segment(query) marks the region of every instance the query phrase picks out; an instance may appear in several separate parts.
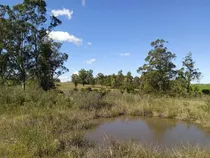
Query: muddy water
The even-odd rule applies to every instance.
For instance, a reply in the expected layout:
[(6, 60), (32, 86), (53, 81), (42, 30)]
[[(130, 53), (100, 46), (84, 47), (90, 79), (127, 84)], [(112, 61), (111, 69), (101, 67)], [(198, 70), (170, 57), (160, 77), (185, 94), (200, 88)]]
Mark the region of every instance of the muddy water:
[(180, 121), (168, 119), (152, 118), (134, 117), (121, 117), (119, 118), (102, 120), (100, 125), (93, 129), (87, 132), (86, 137), (88, 139), (95, 142), (95, 143), (102, 144), (104, 141), (105, 136), (115, 139), (119, 140), (124, 141), (132, 140), (143, 144), (152, 145), (157, 145), (165, 147), (171, 147), (189, 144), (194, 145), (198, 145), (206, 147), (210, 147), (210, 133), (202, 129), (195, 125)]

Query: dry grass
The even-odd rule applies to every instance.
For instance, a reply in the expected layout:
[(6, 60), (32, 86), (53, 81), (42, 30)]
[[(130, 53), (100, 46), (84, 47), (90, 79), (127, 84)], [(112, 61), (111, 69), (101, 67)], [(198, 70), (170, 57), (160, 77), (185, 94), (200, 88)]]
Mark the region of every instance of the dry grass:
[(94, 92), (76, 92), (72, 91), (65, 95), (56, 90), (45, 92), (35, 87), (28, 88), (25, 92), (18, 88), (1, 87), (0, 94), (0, 157), (142, 157), (208, 157), (208, 152), (201, 148), (197, 147), (184, 147), (164, 152), (154, 150), (132, 143), (109, 143), (105, 148), (101, 149), (97, 148), (90, 142), (83, 138), (84, 133), (95, 126), (99, 123), (97, 118), (104, 117), (114, 117), (122, 115), (152, 116), (173, 118), (195, 122), (203, 126), (210, 127), (209, 98), (205, 97), (199, 98), (190, 98), (186, 99), (180, 98), (158, 97), (144, 95), (122, 94), (116, 90), (106, 94)]
[(205, 149), (202, 148), (197, 146), (184, 146), (177, 148), (171, 149), (155, 147), (146, 147), (142, 145), (133, 143), (134, 142), (124, 142), (124, 143), (114, 140), (107, 140), (107, 144), (105, 146), (96, 148), (89, 150), (87, 154), (87, 158), (93, 158), (91, 157), (98, 158), (206, 158), (210, 157), (210, 152)]

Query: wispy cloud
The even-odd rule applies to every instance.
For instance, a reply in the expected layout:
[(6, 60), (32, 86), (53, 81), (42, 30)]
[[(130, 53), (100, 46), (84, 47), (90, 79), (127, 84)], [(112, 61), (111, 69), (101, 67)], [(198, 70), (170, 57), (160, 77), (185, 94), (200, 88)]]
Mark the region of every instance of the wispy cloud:
[(68, 9), (63, 8), (62, 10), (57, 9), (59, 10), (52, 10), (51, 13), (53, 15), (56, 17), (61, 16), (67, 16), (67, 17), (70, 21), (71, 17), (72, 19), (73, 11)]
[(130, 53), (123, 53), (121, 54), (119, 55), (121, 56), (130, 56)]
[(91, 42), (87, 42), (87, 45), (90, 46), (93, 44)]
[(53, 31), (49, 33), (49, 37), (54, 40), (61, 42), (68, 42), (73, 43), (78, 46), (79, 45), (83, 44), (82, 43), (82, 39), (78, 38), (73, 35), (69, 34), (68, 32), (58, 31)]
[(94, 57), (93, 59), (88, 60), (84, 63), (90, 64), (89, 65), (94, 63), (96, 60)]
[(86, 0), (82, 0), (82, 6), (85, 6), (86, 4)]

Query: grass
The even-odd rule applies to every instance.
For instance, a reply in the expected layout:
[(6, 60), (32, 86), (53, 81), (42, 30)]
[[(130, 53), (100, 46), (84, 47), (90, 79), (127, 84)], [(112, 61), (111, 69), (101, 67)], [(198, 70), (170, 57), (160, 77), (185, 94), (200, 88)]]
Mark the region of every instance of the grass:
[(171, 150), (160, 151), (155, 147), (151, 149), (132, 142), (123, 143), (116, 141), (109, 140), (105, 147), (100, 148), (87, 140), (83, 137), (86, 131), (94, 127), (99, 123), (98, 118), (103, 118), (116, 117), (122, 115), (149, 116), (171, 118), (194, 122), (210, 130), (210, 98), (207, 96), (188, 98), (173, 98), (165, 96), (160, 97), (156, 96), (127, 94), (128, 93), (121, 94), (118, 90), (113, 90), (108, 93), (80, 91), (74, 91), (66, 88), (66, 93), (63, 94), (56, 90), (46, 92), (34, 86), (24, 91), (17, 87), (0, 87), (0, 157), (88, 157), (174, 157), (209, 157), (209, 152), (201, 147), (185, 146)]
[(204, 89), (209, 89), (210, 91), (210, 84), (193, 84), (192, 86), (193, 88), (196, 87), (198, 88), (200, 92)]
[[(56, 83), (56, 86), (63, 91), (67, 91), (72, 90), (76, 87), (75, 86), (73, 83), (69, 82), (59, 82), (61, 83)], [(77, 88), (80, 90), (84, 88), (86, 88), (90, 87), (94, 89), (99, 89), (103, 87), (104, 86), (98, 85), (93, 85), (95, 86), (90, 85), (86, 85), (84, 86), (80, 84), (78, 84)]]

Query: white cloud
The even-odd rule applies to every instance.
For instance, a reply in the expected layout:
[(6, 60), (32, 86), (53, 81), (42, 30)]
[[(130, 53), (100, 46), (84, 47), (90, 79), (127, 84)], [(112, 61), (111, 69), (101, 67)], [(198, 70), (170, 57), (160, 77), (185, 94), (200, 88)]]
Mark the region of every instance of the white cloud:
[(82, 0), (82, 6), (85, 6), (86, 4), (86, 0)]
[(53, 31), (49, 33), (49, 37), (54, 40), (56, 40), (60, 42), (68, 42), (73, 43), (78, 46), (79, 45), (83, 44), (82, 43), (82, 39), (78, 38), (73, 35), (69, 34), (68, 32), (58, 31)]
[(80, 72), (76, 71), (71, 74), (73, 75), (74, 74), (78, 75), (79, 73)]
[(87, 64), (91, 64), (97, 60), (94, 58), (86, 61)]
[(130, 56), (130, 53), (123, 53), (121, 54), (119, 55), (121, 56)]
[(90, 46), (93, 44), (91, 42), (87, 42), (87, 45)]
[(62, 76), (61, 76), (58, 78), (62, 81), (60, 82), (67, 82), (71, 81), (71, 76), (69, 75), (70, 76), (64, 75)]
[(64, 8), (61, 10), (53, 10), (51, 11), (52, 15), (56, 16), (54, 17), (63, 16), (67, 16), (69, 20), (72, 18), (73, 12), (74, 11), (70, 10)]

